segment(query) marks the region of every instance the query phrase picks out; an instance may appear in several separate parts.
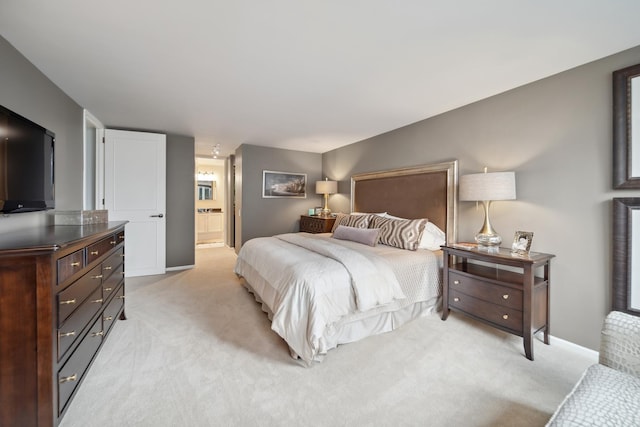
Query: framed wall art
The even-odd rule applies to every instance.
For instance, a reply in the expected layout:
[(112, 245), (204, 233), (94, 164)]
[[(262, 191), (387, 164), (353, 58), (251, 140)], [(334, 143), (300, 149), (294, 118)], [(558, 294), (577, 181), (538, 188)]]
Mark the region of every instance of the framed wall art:
[(613, 278), (612, 309), (640, 316), (640, 198), (613, 198), (613, 264), (612, 268)]
[(303, 173), (297, 173), (274, 171), (263, 170), (262, 197), (265, 198), (306, 198), (306, 187), (307, 175)]
[(632, 66), (613, 72), (613, 187), (618, 189), (631, 188), (640, 188), (640, 64)]

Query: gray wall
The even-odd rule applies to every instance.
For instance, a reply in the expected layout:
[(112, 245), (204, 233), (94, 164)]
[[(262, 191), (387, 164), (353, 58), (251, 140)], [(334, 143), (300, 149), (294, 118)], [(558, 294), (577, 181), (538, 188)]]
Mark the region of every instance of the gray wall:
[[(322, 200), (321, 196), (315, 194), (315, 181), (322, 179), (321, 173), (322, 165), (322, 155), (317, 153), (311, 153), (292, 150), (284, 150), (252, 145), (244, 144), (237, 149), (235, 154), (236, 170), (236, 251), (240, 249), (241, 244), (252, 238), (290, 232), (298, 232), (300, 215), (307, 213), (309, 208), (321, 206)], [(262, 198), (262, 180), (263, 170), (303, 173), (307, 173), (307, 198)]]
[[(640, 46), (632, 49), (426, 120), (323, 154), (323, 172), (331, 178), (340, 180), (340, 194), (331, 198), (330, 207), (335, 210), (349, 210), (349, 177), (354, 173), (410, 166), (458, 158), (461, 175), (480, 172), (485, 165), (492, 171), (515, 170), (517, 185), (517, 201), (493, 203), (491, 212), (492, 224), (508, 245), (516, 230), (534, 231), (532, 250), (556, 254), (551, 270), (551, 334), (594, 350), (598, 348), (601, 324), (611, 305), (611, 198), (616, 197), (639, 197), (640, 191), (612, 191), (612, 71), (640, 62)], [(471, 202), (460, 202), (459, 207), (459, 241), (471, 241), (482, 224), (484, 213)]]
[(174, 267), (194, 265), (195, 259), (195, 142), (193, 137), (167, 134), (166, 158), (167, 162), (166, 180), (167, 178), (166, 209), (166, 238), (167, 242), (166, 251), (166, 267)]
[[(4, 38), (0, 37), (0, 104), (17, 113), (54, 132), (56, 136), (55, 147), (55, 194), (56, 210), (77, 210), (82, 209), (83, 190), (82, 186), (83, 152), (83, 109), (63, 92), (7, 42)], [(43, 212), (37, 212), (0, 216), (0, 232), (46, 224), (48, 216)]]

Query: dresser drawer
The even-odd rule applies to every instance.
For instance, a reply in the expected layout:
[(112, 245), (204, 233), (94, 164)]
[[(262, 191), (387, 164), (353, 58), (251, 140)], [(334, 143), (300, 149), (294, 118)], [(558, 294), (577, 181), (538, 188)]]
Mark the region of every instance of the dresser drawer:
[(87, 247), (87, 265), (109, 252), (118, 243), (116, 235), (114, 234), (95, 243)]
[(102, 290), (102, 294), (105, 304), (109, 298), (123, 280), (124, 276), (123, 272), (124, 266), (120, 264), (116, 269), (106, 281), (103, 279)]
[(452, 289), (485, 301), (502, 306), (522, 311), (523, 305), (523, 294), (521, 290), (516, 289), (487, 282), (475, 277), (471, 277), (451, 271), (449, 273), (449, 287)]
[(102, 263), (102, 267), (103, 281), (109, 278), (114, 271), (120, 266), (122, 265), (123, 261), (123, 256), (124, 250), (121, 246), (119, 249), (115, 251), (113, 255), (111, 255)]
[(116, 293), (113, 299), (109, 303), (105, 309), (103, 313), (103, 329), (106, 335), (116, 320), (118, 315), (124, 306), (124, 284), (115, 291)]
[(84, 249), (76, 251), (57, 260), (57, 283), (59, 284), (63, 282), (70, 277), (84, 268)]
[(101, 310), (102, 306), (102, 290), (98, 287), (71, 315), (58, 330), (58, 360), (63, 357), (66, 352), (81, 334), (86, 327), (93, 316)]
[(449, 297), (449, 307), (463, 311), (476, 317), (507, 329), (517, 334), (522, 335), (523, 316), (521, 311), (487, 302), (460, 292), (450, 288)]
[(58, 416), (63, 412), (70, 398), (73, 394), (101, 344), (103, 335), (102, 328), (102, 319), (99, 317), (93, 324), (79, 345), (65, 364), (58, 372), (57, 378), (58, 392)]
[(97, 266), (61, 292), (56, 295), (58, 314), (58, 320), (57, 325), (60, 326), (82, 303), (102, 282), (101, 266)]

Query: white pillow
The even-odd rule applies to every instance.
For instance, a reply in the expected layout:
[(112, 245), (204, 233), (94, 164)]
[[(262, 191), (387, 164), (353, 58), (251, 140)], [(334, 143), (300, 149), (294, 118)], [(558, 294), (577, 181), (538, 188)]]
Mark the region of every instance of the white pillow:
[[(428, 222), (423, 231), (420, 241), (418, 245), (418, 249), (441, 250), (440, 246), (446, 244), (446, 234), (438, 227), (434, 223)], [(384, 213), (383, 217), (394, 219), (405, 219)]]
[(430, 222), (428, 222), (425, 227), (422, 234), (420, 242), (418, 246), (419, 249), (440, 250), (440, 246), (446, 244), (446, 234), (434, 224)]

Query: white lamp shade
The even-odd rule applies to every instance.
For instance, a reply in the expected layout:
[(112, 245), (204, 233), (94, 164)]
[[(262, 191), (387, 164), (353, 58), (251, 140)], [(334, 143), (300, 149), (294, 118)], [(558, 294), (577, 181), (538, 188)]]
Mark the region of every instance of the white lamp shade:
[(316, 193), (319, 194), (333, 194), (337, 193), (337, 181), (332, 181), (326, 180), (324, 181), (317, 181), (316, 184)]
[(459, 189), (459, 199), (462, 201), (483, 201), (512, 200), (516, 199), (515, 176), (515, 172), (493, 172), (489, 173), (481, 173), (465, 175), (460, 178)]

